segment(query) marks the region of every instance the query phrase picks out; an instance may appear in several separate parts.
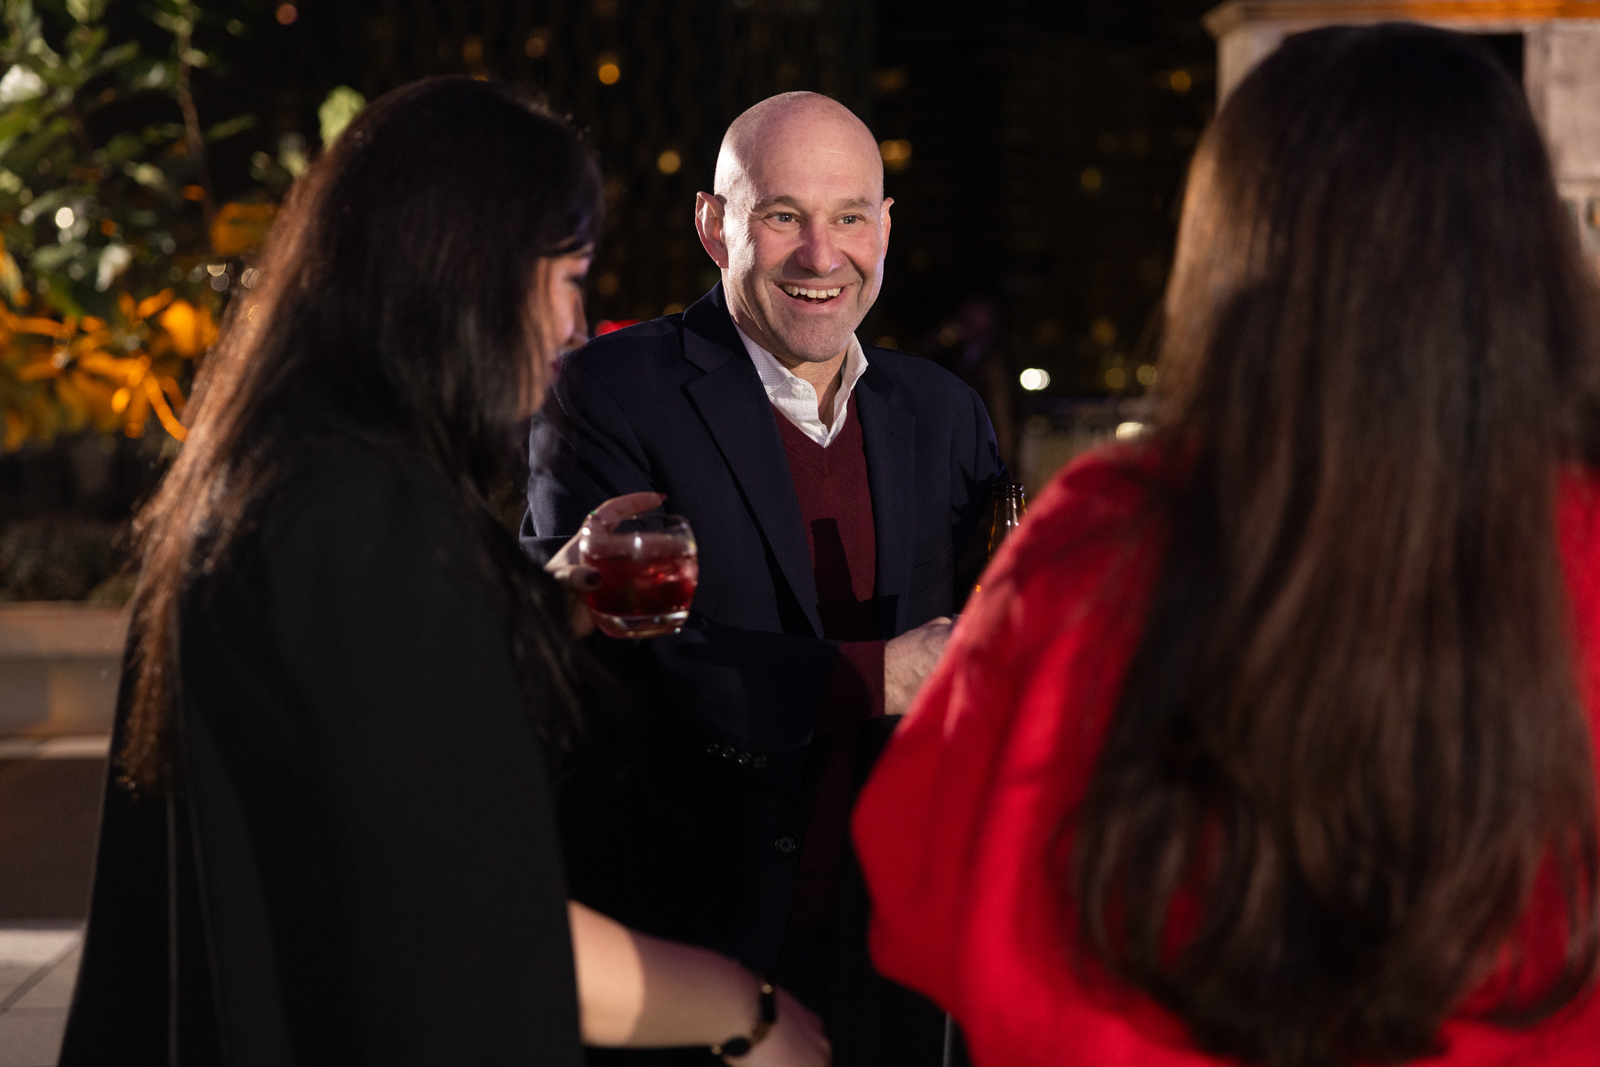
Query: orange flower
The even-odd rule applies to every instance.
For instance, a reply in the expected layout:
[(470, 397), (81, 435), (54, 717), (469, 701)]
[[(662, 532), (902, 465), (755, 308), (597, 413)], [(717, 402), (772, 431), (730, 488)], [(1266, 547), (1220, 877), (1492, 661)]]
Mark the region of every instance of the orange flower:
[(200, 355), (213, 343), (217, 335), (217, 329), (206, 307), (197, 309), (186, 301), (180, 299), (172, 301), (156, 320), (172, 339), (173, 348), (181, 356), (190, 358)]
[(219, 209), (211, 227), (211, 238), (214, 250), (220, 257), (229, 258), (243, 254), (262, 243), (269, 232), (277, 210), (276, 205), (268, 203), (249, 204), (232, 202), (224, 205)]

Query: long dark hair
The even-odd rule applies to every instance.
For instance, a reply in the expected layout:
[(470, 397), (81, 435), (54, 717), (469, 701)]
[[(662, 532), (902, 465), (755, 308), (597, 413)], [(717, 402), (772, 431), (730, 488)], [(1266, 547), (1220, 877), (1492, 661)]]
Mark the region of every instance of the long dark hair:
[[(1071, 903), (1092, 958), (1179, 1014), (1205, 1049), (1282, 1067), (1402, 1061), (1434, 1052), (1440, 1027), (1491, 972), (1509, 966), (1504, 995), (1466, 1008), (1507, 1024), (1527, 1024), (1571, 1001), (1593, 983), (1598, 955), (1595, 765), (1575, 664), (1556, 530), (1556, 490), (1564, 466), (1600, 464), (1600, 336), (1594, 287), (1522, 90), (1476, 43), (1451, 33), (1400, 24), (1295, 35), (1241, 84), (1206, 134), (1193, 166), (1165, 316), (1154, 446), (1166, 452), (1181, 484), (1155, 494), (1171, 536), (1142, 637), (1085, 800), (1069, 823)], [(1566, 914), (1540, 925), (1528, 907), (1538, 880), (1565, 892)]]
[(220, 565), (276, 484), (275, 462), (319, 409), (343, 413), (403, 440), (444, 476), (480, 542), (482, 563), (506, 594), (514, 648), (528, 684), (548, 694), (541, 730), (548, 748), (559, 754), (577, 727), (580, 683), (571, 648), (537, 617), (562, 618), (559, 597), (496, 521), (488, 495), (531, 398), (543, 394), (545, 370), (535, 359), (537, 323), (531, 297), (539, 261), (592, 245), (601, 219), (600, 179), (593, 155), (565, 123), (507, 86), (441, 77), (394, 90), (365, 109), (294, 187), (258, 265), (260, 281), (235, 307), (196, 384), (189, 440), (137, 523), (143, 562), (134, 601), (126, 700), (129, 710), (120, 759), (128, 785), (159, 789), (168, 775), (178, 687), (177, 636), (180, 599), (195, 579)]

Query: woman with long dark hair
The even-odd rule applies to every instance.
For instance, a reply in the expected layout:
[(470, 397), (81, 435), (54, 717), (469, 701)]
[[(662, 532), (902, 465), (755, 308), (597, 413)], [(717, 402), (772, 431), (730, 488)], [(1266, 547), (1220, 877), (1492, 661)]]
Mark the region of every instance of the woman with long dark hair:
[(875, 903), (875, 953), (885, 973), (928, 992), (954, 1012), (980, 1065), (1257, 1063), (1288, 1067), (1382, 1063), (1593, 1065), (1599, 1052), (1595, 717), (1600, 671), (1600, 341), (1595, 288), (1521, 88), (1473, 41), (1440, 31), (1396, 25), (1294, 35), (1241, 84), (1207, 132), (1193, 164), (1167, 303), (1151, 432), (1081, 458), (1056, 479), (991, 568), (936, 674), (866, 788), (854, 828)]
[[(570, 638), (568, 598), (498, 524), (488, 493), (520, 425), (540, 404), (560, 353), (583, 340), (582, 287), (601, 214), (595, 159), (562, 121), (507, 88), (459, 78), (421, 82), (386, 95), (360, 115), (296, 187), (258, 266), (260, 282), (238, 302), (196, 385), (190, 438), (139, 522), (142, 550), (86, 944), (62, 1064), (578, 1064), (581, 1044), (714, 1045), (743, 1063), (822, 1064), (828, 1055), (815, 1018), (726, 958), (641, 936), (566, 901), (550, 784), (610, 691)], [(618, 514), (660, 503), (652, 496), (608, 503)]]

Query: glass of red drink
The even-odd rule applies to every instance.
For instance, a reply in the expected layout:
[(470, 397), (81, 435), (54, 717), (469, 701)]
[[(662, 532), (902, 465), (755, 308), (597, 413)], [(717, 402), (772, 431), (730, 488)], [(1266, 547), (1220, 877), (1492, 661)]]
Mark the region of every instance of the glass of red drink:
[(613, 637), (643, 638), (675, 633), (687, 619), (698, 578), (697, 547), (688, 521), (680, 516), (637, 516), (609, 526), (591, 517), (580, 530), (579, 549), (581, 562), (600, 573), (599, 585), (586, 593), (586, 602), (600, 630)]

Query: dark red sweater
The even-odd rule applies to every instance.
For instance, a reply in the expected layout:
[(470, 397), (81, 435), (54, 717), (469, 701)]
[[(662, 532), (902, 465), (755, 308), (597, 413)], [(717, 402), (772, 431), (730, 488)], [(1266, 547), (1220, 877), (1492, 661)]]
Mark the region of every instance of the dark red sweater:
[(808, 926), (831, 920), (834, 889), (846, 833), (861, 722), (884, 711), (884, 642), (876, 639), (873, 604), (876, 569), (875, 527), (861, 430), (852, 396), (841, 431), (828, 448), (817, 444), (781, 415), (777, 418), (811, 551), (824, 637), (844, 642), (818, 716), (815, 738), (828, 746), (802, 848), (791, 925)]

